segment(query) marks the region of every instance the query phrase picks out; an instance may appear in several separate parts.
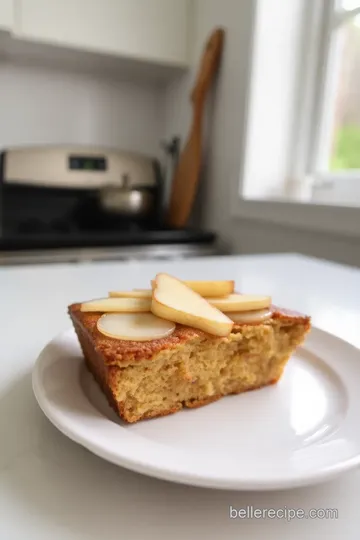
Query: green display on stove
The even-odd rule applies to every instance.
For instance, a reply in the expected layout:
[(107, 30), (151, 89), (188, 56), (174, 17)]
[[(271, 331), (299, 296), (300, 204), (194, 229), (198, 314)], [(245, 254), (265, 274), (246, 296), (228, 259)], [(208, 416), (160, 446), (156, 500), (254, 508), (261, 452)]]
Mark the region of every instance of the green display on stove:
[(68, 165), (70, 170), (85, 171), (105, 171), (107, 168), (106, 160), (104, 157), (86, 156), (71, 155), (69, 158), (69, 163)]

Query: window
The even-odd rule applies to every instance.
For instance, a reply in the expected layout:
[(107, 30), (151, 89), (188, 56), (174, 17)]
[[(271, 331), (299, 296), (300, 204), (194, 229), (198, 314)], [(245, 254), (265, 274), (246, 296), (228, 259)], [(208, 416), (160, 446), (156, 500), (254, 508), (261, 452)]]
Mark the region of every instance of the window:
[[(253, 0), (253, 24), (249, 49), (248, 78), (244, 87), (246, 91), (243, 103), (245, 121), (242, 132), (242, 150), (239, 157), (239, 176), (233, 175), (230, 205), (233, 216), (280, 224), (299, 228), (360, 237), (360, 0)], [(235, 96), (232, 106), (234, 110), (240, 105)]]
[(328, 57), (324, 59), (324, 64), (327, 63), (325, 94), (322, 123), (322, 130), (318, 160), (318, 169), (328, 171), (340, 171), (356, 169), (360, 169), (360, 90), (359, 86), (360, 78), (360, 0), (340, 0), (332, 6), (330, 38), (325, 51)]
[(257, 0), (256, 7), (248, 102), (246, 134), (240, 195), (244, 200), (295, 201), (311, 204), (321, 204), (360, 207), (360, 0)]
[[(317, 79), (313, 87), (314, 114), (309, 134), (302, 134), (309, 139), (309, 148), (307, 170), (312, 182), (312, 199), (333, 204), (360, 205), (360, 0), (323, 0), (317, 39)], [(307, 73), (305, 84), (311, 84), (311, 73)]]

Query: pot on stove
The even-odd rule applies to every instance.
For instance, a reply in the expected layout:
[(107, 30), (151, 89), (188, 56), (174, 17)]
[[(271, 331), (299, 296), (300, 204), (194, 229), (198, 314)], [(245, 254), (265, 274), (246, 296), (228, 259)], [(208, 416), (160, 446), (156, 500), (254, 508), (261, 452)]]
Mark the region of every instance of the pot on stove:
[(103, 188), (99, 191), (99, 201), (100, 209), (104, 212), (113, 215), (118, 215), (122, 218), (136, 219), (151, 219), (159, 210), (160, 186), (152, 186), (146, 185), (131, 186), (128, 175), (124, 175), (121, 187), (112, 186), (110, 185)]
[(69, 230), (94, 230), (98, 227), (108, 226), (112, 228), (127, 220), (155, 223), (161, 223), (163, 212), (163, 184), (160, 165), (156, 159), (139, 153), (101, 147), (75, 146), (29, 146), (4, 150), (0, 157), (0, 202), (2, 202), (1, 227), (5, 235), (11, 235), (19, 230), (19, 223), (40, 222), (42, 230), (52, 231), (52, 223), (64, 223)]

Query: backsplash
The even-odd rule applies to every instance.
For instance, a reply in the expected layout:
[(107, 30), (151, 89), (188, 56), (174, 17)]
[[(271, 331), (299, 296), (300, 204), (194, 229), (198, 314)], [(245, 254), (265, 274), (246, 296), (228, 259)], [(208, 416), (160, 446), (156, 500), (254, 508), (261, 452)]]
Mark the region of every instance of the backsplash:
[(162, 92), (155, 84), (139, 83), (107, 79), (69, 72), (63, 70), (34, 66), (23, 66), (0, 62), (0, 147), (39, 144), (90, 144), (112, 146), (160, 156), (160, 140), (163, 134), (163, 117)]

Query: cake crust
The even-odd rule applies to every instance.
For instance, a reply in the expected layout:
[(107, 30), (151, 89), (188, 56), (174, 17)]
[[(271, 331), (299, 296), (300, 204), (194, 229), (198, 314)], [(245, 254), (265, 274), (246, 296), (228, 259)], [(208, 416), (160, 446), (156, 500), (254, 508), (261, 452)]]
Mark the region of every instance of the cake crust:
[(276, 383), (280, 379), (287, 361), (296, 348), (302, 343), (311, 326), (311, 317), (275, 306), (271, 307), (272, 317), (265, 322), (254, 324), (235, 324), (230, 336), (225, 338), (211, 336), (200, 330), (176, 324), (175, 332), (166, 338), (145, 342), (119, 340), (107, 337), (98, 331), (97, 322), (102, 313), (82, 312), (79, 303), (74, 303), (67, 308), (78, 337), (87, 366), (115, 411), (123, 420), (130, 423), (176, 413), (185, 407), (195, 408), (207, 405), (227, 395), (253, 390)]
[[(75, 303), (69, 306), (68, 311), (73, 323), (76, 323), (85, 332), (90, 336), (97, 351), (103, 355), (105, 364), (109, 366), (116, 365), (120, 367), (145, 360), (151, 360), (160, 352), (174, 348), (196, 338), (213, 340), (226, 339), (212, 336), (200, 330), (186, 326), (177, 324), (174, 333), (164, 338), (145, 342), (120, 340), (108, 337), (102, 334), (97, 328), (97, 321), (103, 313), (91, 312), (82, 312), (80, 309), (82, 303)], [(259, 323), (247, 324), (234, 324), (233, 333), (241, 332), (242, 329), (247, 326), (266, 326), (271, 325), (274, 321), (278, 321), (284, 324), (289, 323), (294, 324), (298, 323), (310, 327), (310, 317), (297, 312), (271, 305), (272, 316), (270, 320), (259, 325)]]

